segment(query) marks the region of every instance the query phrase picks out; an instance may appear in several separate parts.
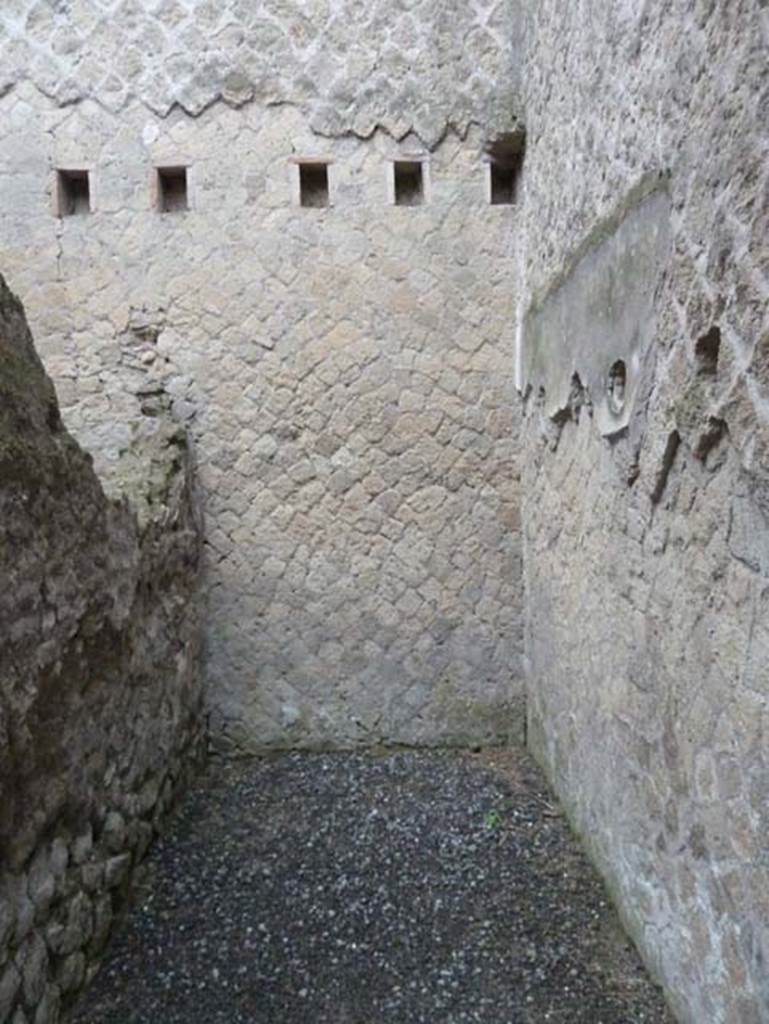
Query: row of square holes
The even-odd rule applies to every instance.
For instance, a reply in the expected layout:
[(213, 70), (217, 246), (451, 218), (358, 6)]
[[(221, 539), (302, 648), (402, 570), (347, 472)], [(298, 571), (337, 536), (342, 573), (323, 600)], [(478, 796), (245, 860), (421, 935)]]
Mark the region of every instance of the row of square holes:
[[(89, 170), (62, 170), (57, 171), (57, 211), (59, 216), (83, 215), (91, 212)], [(162, 212), (177, 212), (188, 210), (187, 171), (185, 167), (156, 167), (156, 206)], [(393, 161), (393, 182), (394, 204), (404, 206), (421, 205), (424, 201), (424, 174), (422, 161)], [(300, 205), (307, 207), (326, 207), (330, 205), (328, 170), (328, 163), (320, 161), (299, 162), (299, 183)], [(509, 205), (515, 202), (517, 181), (520, 165), (520, 160), (490, 162), (490, 201), (492, 205)]]

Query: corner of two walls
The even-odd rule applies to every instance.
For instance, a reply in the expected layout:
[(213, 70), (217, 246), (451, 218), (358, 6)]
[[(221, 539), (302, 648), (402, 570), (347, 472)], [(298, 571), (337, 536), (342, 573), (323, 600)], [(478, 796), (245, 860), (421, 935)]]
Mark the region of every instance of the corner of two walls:
[[(271, 34), (266, 78), (259, 26), (248, 38), (249, 74), (229, 72), (220, 90), (188, 60), (180, 82), (158, 81), (134, 50), (114, 106), (92, 102), (89, 83), (62, 75), (76, 95), (53, 93), (38, 65), (0, 98), (9, 128), (24, 126), (30, 143), (21, 166), (12, 130), (2, 136), (0, 214), (15, 279), (30, 311), (69, 421), (87, 445), (108, 455), (130, 446), (128, 422), (167, 397), (198, 447), (208, 523), (208, 670), (221, 743), (228, 748), (500, 738), (513, 724), (521, 694), (518, 454), (524, 452), (525, 637), (531, 743), (614, 892), (622, 913), (684, 1022), (767, 1022), (767, 173), (762, 161), (767, 21), (756, 0), (567, 5), (543, 0), (529, 16), (525, 74), (521, 75), (528, 132), (523, 209), (515, 215), (526, 251), (509, 261), (510, 228), (486, 205), (472, 89), (485, 92), (494, 76), (469, 78), (460, 106), (467, 133), (450, 131), (443, 96), (424, 104), (421, 150), (418, 125), (403, 121), (402, 99), (411, 92), (400, 79), (384, 132), (373, 92), (349, 124), (318, 99), (312, 129), (297, 105), (277, 101), (263, 107), (256, 92), (284, 97), (314, 83), (303, 73), (318, 26)], [(39, 986), (56, 963), (51, 999), (81, 979), (109, 902), (80, 888), (120, 878), (126, 845), (132, 850), (145, 836), (155, 783), (129, 800), (114, 788), (134, 773), (119, 730), (108, 723), (124, 690), (89, 686), (116, 769), (95, 754), (70, 765), (64, 749), (53, 750), (46, 772), (67, 763), (69, 792), (84, 792), (99, 808), (94, 828), (75, 805), (65, 841), (42, 847), (32, 878), (15, 874), (14, 921), (0, 924), (27, 962), (45, 965), (22, 976), (13, 957), (0, 967), (0, 999), (49, 998)], [(127, 512), (94, 497), (100, 537), (117, 530), (117, 552), (93, 566), (98, 601), (83, 609), (83, 651), (108, 625), (129, 629), (121, 655), (163, 636), (160, 624), (131, 635), (128, 621), (115, 625), (102, 607), (181, 610), (185, 601), (149, 601), (177, 573), (141, 575), (150, 561)], [(94, 214), (55, 224), (39, 167), (87, 166), (94, 170)], [(286, 161), (293, 155), (329, 159), (332, 207), (302, 210), (293, 201)], [(429, 157), (430, 202), (420, 208), (393, 208), (386, 181), (393, 160)], [(190, 211), (160, 219), (147, 196), (153, 165), (190, 166)], [(497, 68), (502, 4), (469, 28), (462, 56)], [(174, 702), (156, 719), (158, 692), (139, 671), (136, 743), (162, 721), (180, 722)], [(514, 295), (509, 287), (519, 268), (523, 316), (518, 373), (526, 398), (521, 436), (512, 392)], [(345, 71), (344, 26), (329, 26), (332, 46), (318, 48)], [(35, 29), (52, 49), (65, 27), (52, 15)], [(144, 474), (136, 451), (118, 469), (130, 481)], [(106, 21), (95, 28), (118, 54), (125, 45)], [(174, 29), (154, 26), (164, 47), (175, 47)], [(44, 938), (33, 923), (55, 917)]]
[(590, 17), (550, 0), (541, 5), (531, 30), (526, 115), (530, 141), (524, 177), (525, 313), (523, 326), (525, 654), (530, 745), (548, 773), (574, 824), (609, 884), (623, 917), (681, 1020), (689, 1024), (769, 1021), (769, 861), (767, 857), (769, 770), (769, 407), (766, 236), (769, 180), (764, 156), (769, 26), (757, 3), (694, 3), (684, 12), (671, 2), (637, 10), (591, 2)]

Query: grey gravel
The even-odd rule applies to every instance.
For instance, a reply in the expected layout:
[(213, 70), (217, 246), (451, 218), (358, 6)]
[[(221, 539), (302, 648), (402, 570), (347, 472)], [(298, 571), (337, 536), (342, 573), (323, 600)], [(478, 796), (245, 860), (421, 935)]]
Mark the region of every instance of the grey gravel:
[(667, 1024), (673, 1020), (619, 927), (601, 884), (586, 862), (534, 764), (523, 752), (407, 752), (375, 754), (297, 754), (212, 765), (152, 853), (132, 911), (112, 946), (108, 960), (73, 1020), (80, 1024), (556, 1024)]

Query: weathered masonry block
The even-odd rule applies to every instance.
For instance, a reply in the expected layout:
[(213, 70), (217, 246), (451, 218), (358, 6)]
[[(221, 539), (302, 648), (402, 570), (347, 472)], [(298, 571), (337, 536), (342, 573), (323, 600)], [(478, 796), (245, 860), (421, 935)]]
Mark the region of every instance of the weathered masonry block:
[(138, 860), (204, 750), (199, 651), (198, 573), (202, 528), (193, 497), (187, 441), (182, 431), (159, 417), (138, 426), (119, 468), (123, 491), (135, 500), (140, 517), (125, 500), (107, 499), (86, 455), (62, 426), (55, 392), (35, 352), (21, 306), (0, 277), (0, 563), (4, 585), (0, 605), (0, 1022), (52, 1024), (93, 974)]

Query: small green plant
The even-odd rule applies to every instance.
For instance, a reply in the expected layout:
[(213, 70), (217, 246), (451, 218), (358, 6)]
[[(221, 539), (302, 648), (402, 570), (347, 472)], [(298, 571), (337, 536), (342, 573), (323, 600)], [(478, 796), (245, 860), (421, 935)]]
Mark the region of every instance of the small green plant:
[(484, 816), (484, 825), (486, 829), (492, 830), (500, 827), (502, 820), (501, 814), (495, 809), (490, 809)]

